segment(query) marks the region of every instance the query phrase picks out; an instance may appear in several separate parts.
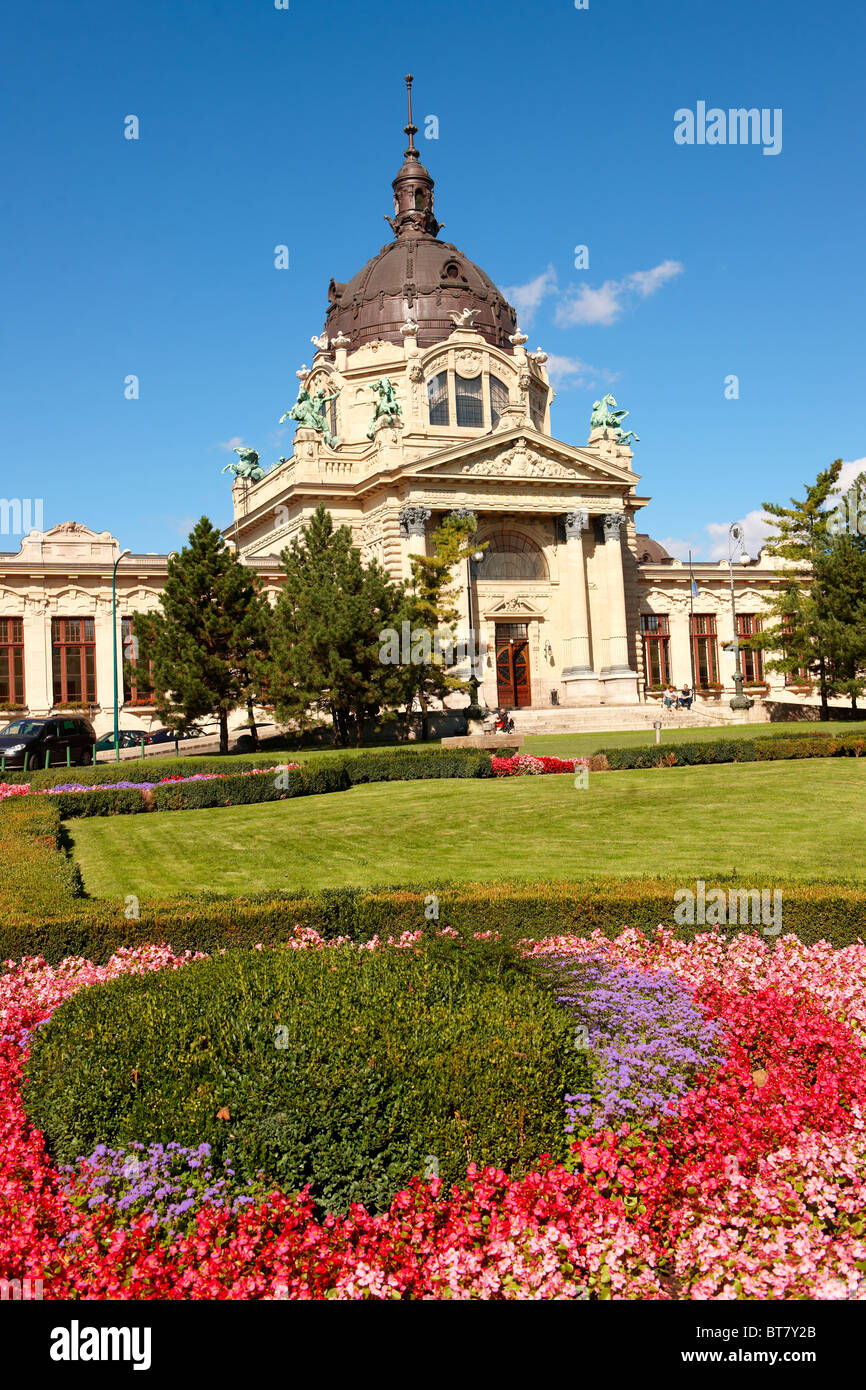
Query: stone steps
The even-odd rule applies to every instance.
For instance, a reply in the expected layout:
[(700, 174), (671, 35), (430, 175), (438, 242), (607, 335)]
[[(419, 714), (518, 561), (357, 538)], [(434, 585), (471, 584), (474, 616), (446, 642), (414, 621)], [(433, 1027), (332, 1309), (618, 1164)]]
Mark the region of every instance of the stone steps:
[(647, 730), (652, 732), (655, 720), (661, 720), (662, 730), (714, 727), (722, 727), (740, 722), (729, 709), (694, 707), (689, 711), (664, 710), (654, 705), (575, 707), (559, 709), (527, 709), (511, 711), (516, 733), (523, 735), (542, 734)]

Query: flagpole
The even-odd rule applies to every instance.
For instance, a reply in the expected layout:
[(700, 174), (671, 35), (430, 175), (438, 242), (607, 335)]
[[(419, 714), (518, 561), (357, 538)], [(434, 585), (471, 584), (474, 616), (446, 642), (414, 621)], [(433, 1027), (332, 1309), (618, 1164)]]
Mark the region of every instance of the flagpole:
[(694, 611), (693, 604), (695, 584), (692, 566), (692, 553), (689, 549), (689, 566), (690, 582), (689, 586), (690, 596), (690, 629), (689, 640), (690, 654), (691, 686), (693, 703), (696, 702), (697, 691), (695, 677), (694, 646)]

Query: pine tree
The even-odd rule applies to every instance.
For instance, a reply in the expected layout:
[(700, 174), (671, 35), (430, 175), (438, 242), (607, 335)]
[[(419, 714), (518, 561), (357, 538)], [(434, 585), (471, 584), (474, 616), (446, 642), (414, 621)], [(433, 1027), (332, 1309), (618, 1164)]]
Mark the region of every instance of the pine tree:
[(280, 554), (285, 580), (275, 607), (268, 670), (269, 691), (279, 717), (309, 724), (314, 707), (324, 704), (331, 714), (338, 744), (346, 744), (353, 735), (360, 744), (364, 719), (376, 714), (387, 696), (388, 674), (380, 659), (380, 630), (394, 623), (402, 601), (402, 590), (376, 561), (365, 568), (348, 526), (334, 528), (331, 516), (321, 503), (298, 539)]
[(803, 667), (818, 676), (822, 721), (829, 718), (828, 698), (834, 692), (833, 643), (842, 640), (832, 622), (830, 590), (822, 590), (816, 579), (833, 544), (833, 515), (827, 508), (842, 469), (842, 461), (838, 458), (829, 468), (820, 472), (814, 484), (807, 485), (804, 499), (792, 498), (790, 507), (769, 503), (763, 503), (765, 512), (771, 517), (778, 532), (765, 546), (766, 551), (789, 561), (779, 592), (769, 604), (770, 615), (777, 619), (755, 640), (755, 645), (776, 653), (766, 661), (768, 669), (794, 674)]
[(826, 551), (817, 557), (811, 592), (822, 649), (826, 654), (829, 693), (848, 696), (856, 712), (858, 697), (866, 691), (866, 537), (845, 530), (831, 535)]
[(153, 679), (158, 715), (168, 727), (181, 731), (208, 714), (219, 720), (221, 754), (228, 752), (228, 716), (232, 710), (254, 696), (256, 679), (251, 658), (265, 647), (270, 613), (254, 572), (242, 563), (207, 518), (202, 517), (190, 534), (188, 545), (168, 561), (166, 583), (160, 595), (160, 611), (134, 615), (133, 626), (142, 660), (153, 662)]
[[(433, 701), (470, 688), (470, 682), (455, 673), (454, 665), (448, 661), (448, 651), (453, 642), (459, 611), (456, 605), (461, 587), (452, 585), (456, 565), (463, 566), (478, 547), (470, 544), (478, 524), (474, 516), (449, 514), (434, 532), (432, 538), (434, 550), (432, 555), (410, 554), (411, 580), (407, 588), (399, 620), (408, 624), (412, 650), (430, 654), (430, 660), (404, 662), (394, 670), (395, 690), (399, 690), (401, 703), (405, 703), (407, 728), (415, 698), (420, 705), (423, 740), (428, 738), (430, 708)], [(470, 662), (478, 654), (470, 650), (468, 655)]]

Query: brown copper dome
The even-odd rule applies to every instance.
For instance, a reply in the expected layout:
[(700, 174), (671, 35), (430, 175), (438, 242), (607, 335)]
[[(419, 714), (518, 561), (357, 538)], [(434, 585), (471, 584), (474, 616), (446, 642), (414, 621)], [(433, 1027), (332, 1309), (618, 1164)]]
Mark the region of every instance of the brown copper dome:
[(394, 180), (394, 217), (387, 218), (396, 236), (347, 283), (330, 282), (325, 332), (332, 339), (342, 333), (350, 338), (350, 350), (376, 339), (402, 344), (400, 328), (409, 318), (418, 322), (418, 344), (423, 349), (447, 338), (455, 326), (450, 313), (467, 309), (476, 311), (473, 327), (491, 344), (505, 348), (509, 335), (516, 331), (516, 313), (487, 275), (454, 245), (437, 239), (441, 228), (434, 215), (434, 182), (415, 149), (411, 109), (411, 75), (406, 79), (409, 92), (409, 144), (402, 167)]

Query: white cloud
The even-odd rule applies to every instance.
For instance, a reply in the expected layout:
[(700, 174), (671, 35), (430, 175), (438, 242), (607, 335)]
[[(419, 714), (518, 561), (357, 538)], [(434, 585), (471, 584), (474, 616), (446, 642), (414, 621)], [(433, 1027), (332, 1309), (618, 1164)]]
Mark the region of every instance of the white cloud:
[[(690, 549), (694, 562), (728, 560), (729, 522), (709, 522), (701, 530), (686, 538), (672, 537), (659, 538), (659, 543), (674, 557), (684, 561), (688, 560)], [(775, 530), (761, 508), (751, 511), (737, 521), (743, 531), (743, 549), (737, 551), (737, 558), (744, 552), (752, 557), (757, 557), (762, 547)]]
[(576, 358), (550, 353), (546, 365), (551, 384), (565, 390), (574, 387), (593, 390), (600, 381), (608, 385), (615, 380), (618, 374), (602, 369), (598, 369)]
[(555, 317), (558, 326), (572, 326), (578, 324), (613, 324), (631, 304), (636, 296), (642, 299), (653, 294), (666, 283), (683, 272), (684, 267), (681, 262), (669, 259), (648, 270), (632, 272), (620, 280), (607, 280), (598, 289), (585, 284), (567, 291), (557, 306)]
[(218, 448), (227, 452), (234, 451), (235, 448), (243, 446), (244, 441), (242, 436), (235, 436), (227, 441), (217, 443)]
[[(775, 528), (761, 507), (752, 510), (737, 521), (743, 531), (743, 548), (746, 554), (756, 557), (768, 538), (775, 534)], [(727, 559), (729, 550), (729, 523), (708, 523), (705, 528), (711, 542), (709, 556), (711, 560)]]
[(849, 462), (844, 462), (837, 485), (838, 494), (844, 494), (860, 475), (866, 471), (866, 457)]
[(503, 292), (506, 298), (518, 311), (518, 321), (523, 330), (532, 325), (536, 313), (543, 299), (557, 292), (558, 286), (555, 268), (550, 264), (545, 271), (534, 279), (523, 285), (504, 287)]
[(633, 289), (642, 297), (647, 297), (655, 292), (663, 285), (683, 272), (684, 268), (683, 263), (669, 259), (650, 270), (634, 272), (628, 277), (626, 282), (629, 288)]
[(694, 557), (696, 544), (694, 540), (684, 540), (677, 538), (668, 537), (661, 538), (658, 542), (669, 554), (681, 560), (687, 561), (690, 548)]
[(571, 326), (577, 324), (611, 324), (621, 315), (623, 307), (620, 301), (620, 296), (624, 286), (622, 282), (607, 281), (597, 289), (585, 285), (576, 290), (571, 290), (565, 295), (557, 306), (555, 316), (556, 323), (560, 326)]

